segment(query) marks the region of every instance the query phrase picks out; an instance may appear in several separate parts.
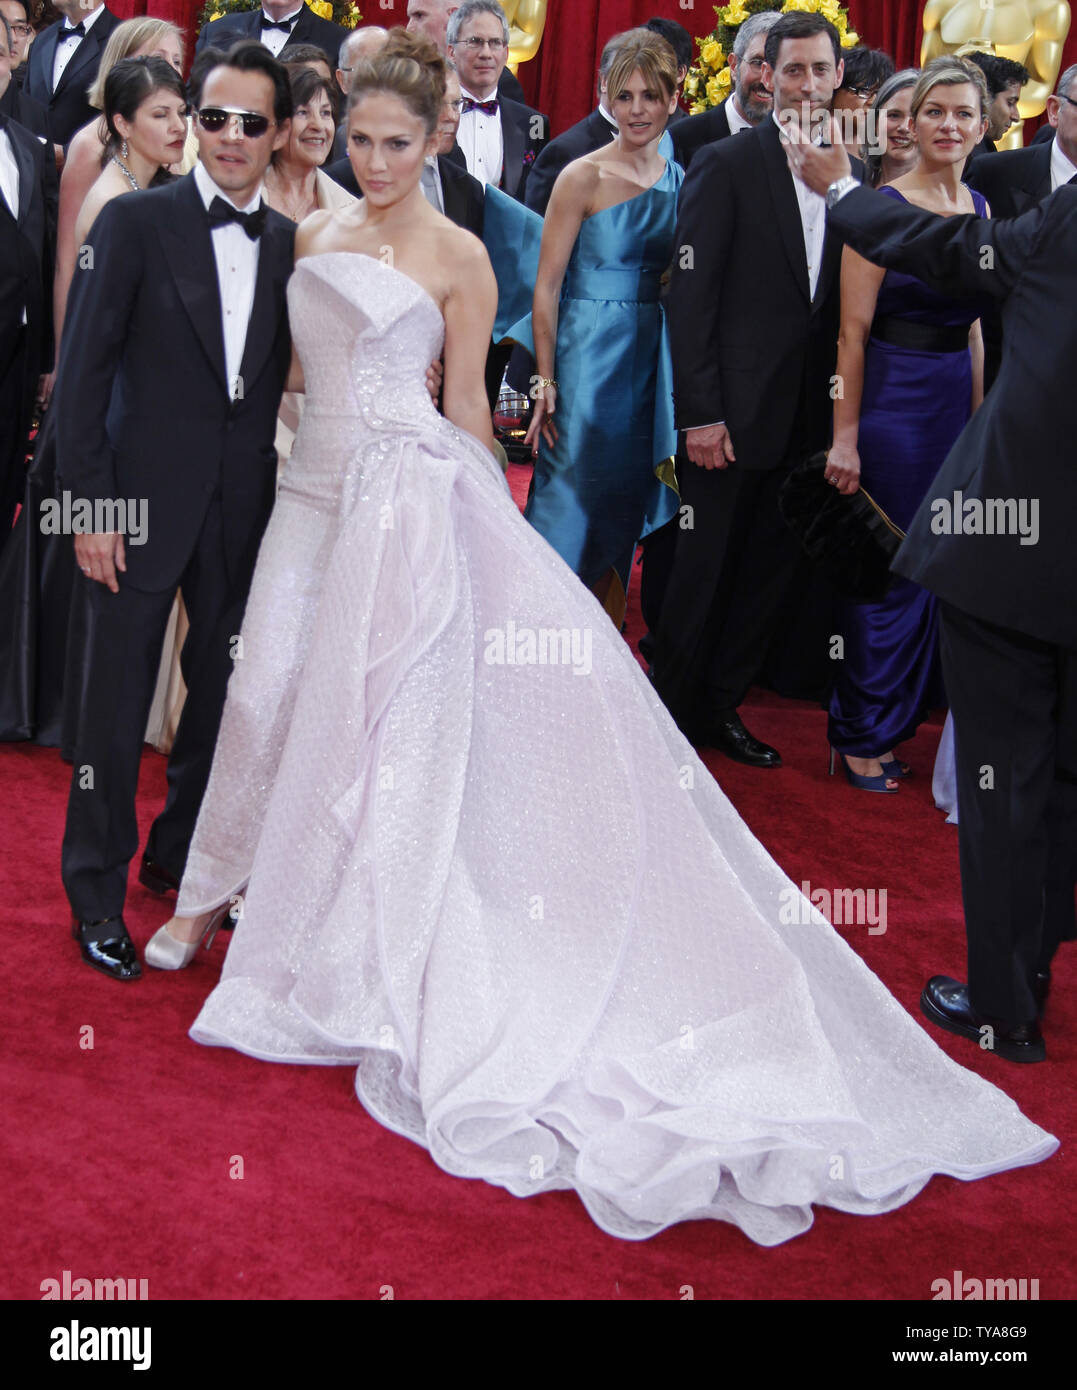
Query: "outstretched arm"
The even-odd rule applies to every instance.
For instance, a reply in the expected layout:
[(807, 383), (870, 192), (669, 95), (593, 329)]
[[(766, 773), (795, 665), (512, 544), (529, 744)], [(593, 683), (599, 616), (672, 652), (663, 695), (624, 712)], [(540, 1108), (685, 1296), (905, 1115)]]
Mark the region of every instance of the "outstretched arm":
[[(848, 191), (827, 214), (831, 225), (842, 238), (864, 257), (883, 266), (917, 276), (945, 295), (1006, 297), (1017, 283), (1038, 243), (1061, 191), (1019, 218), (996, 221), (965, 215), (944, 217), (898, 202), (862, 185)], [(816, 191), (821, 193), (850, 172), (847, 155), (839, 145), (815, 147), (795, 127), (787, 132), (787, 154), (791, 167)]]

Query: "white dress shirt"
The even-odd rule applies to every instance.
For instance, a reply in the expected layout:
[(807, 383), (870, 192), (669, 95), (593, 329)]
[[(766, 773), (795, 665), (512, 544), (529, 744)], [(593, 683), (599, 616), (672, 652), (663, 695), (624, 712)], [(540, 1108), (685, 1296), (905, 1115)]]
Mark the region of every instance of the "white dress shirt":
[[(290, 38), (292, 34), (280, 29), (261, 29), (259, 34), (261, 43), (269, 49), (277, 57)], [(281, 20), (296, 20), (303, 8), (302, 4), (289, 14), (281, 16)], [(262, 17), (268, 21), (272, 18), (262, 10)], [(291, 30), (294, 32), (294, 22)]]
[[(826, 227), (826, 211), (825, 198), (815, 192), (795, 174), (791, 172), (802, 224), (809, 280), (810, 298), (814, 299), (818, 286)], [(817, 138), (813, 138), (813, 143), (820, 144), (822, 137), (821, 131)], [(780, 125), (775, 111), (772, 115), (776, 124)]]
[[(64, 71), (82, 42), (83, 36), (77, 36), (64, 42), (64, 34), (75, 27), (66, 17), (60, 30), (54, 56), (52, 79), (52, 91), (55, 92)], [(87, 33), (105, 9), (104, 2), (90, 14), (83, 15), (80, 21)]]
[(0, 192), (14, 219), (18, 219), (20, 187), (19, 172), (8, 132), (0, 128)]
[[(260, 241), (251, 239), (238, 223), (226, 223), (214, 226), (211, 235), (217, 267), (221, 306), (227, 382), (230, 396), (234, 399), (241, 393), (237, 388), (255, 290)], [(261, 200), (261, 188), (247, 205), (241, 208), (215, 184), (200, 161), (194, 168), (193, 176), (207, 211), (215, 197), (221, 197), (242, 212), (256, 211)]]
[(1066, 155), (1060, 145), (1056, 134), (1052, 141), (1050, 168), (1051, 172), (1051, 188), (1052, 192), (1071, 181), (1077, 174), (1077, 168)]
[[(476, 109), (462, 113), (457, 135), (457, 140), (464, 154), (469, 172), (483, 184), (500, 185), (503, 168), (503, 137), (500, 107), (491, 117)], [(461, 87), (461, 98), (481, 99)], [(500, 100), (496, 87), (490, 96), (482, 100)]]
[[(9, 135), (6, 130), (0, 130), (0, 194), (11, 212), (13, 218), (17, 220), (19, 208), (20, 186), (19, 172)], [(25, 304), (22, 310), (21, 321), (24, 325), (27, 321)]]

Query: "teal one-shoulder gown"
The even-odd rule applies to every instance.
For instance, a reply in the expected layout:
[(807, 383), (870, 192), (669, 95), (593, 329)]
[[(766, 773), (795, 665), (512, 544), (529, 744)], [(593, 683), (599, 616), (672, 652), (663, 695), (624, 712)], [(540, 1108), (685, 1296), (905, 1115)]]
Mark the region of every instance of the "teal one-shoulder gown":
[[(662, 175), (650, 189), (588, 218), (582, 225), (566, 271), (559, 308), (555, 369), (559, 385), (555, 421), (559, 437), (553, 448), (541, 441), (525, 516), (588, 585), (593, 585), (613, 566), (626, 589), (636, 541), (675, 516), (679, 498), (655, 471), (675, 454), (671, 367), (664, 309), (659, 301), (661, 276), (673, 259), (677, 195), (684, 171), (669, 159)], [(496, 248), (489, 228), (487, 242), (496, 268), (512, 264), (514, 274), (499, 274), (499, 282), (509, 281), (518, 297), (529, 249), (503, 245), (500, 223)], [(499, 317), (508, 321), (522, 305), (504, 292)], [(510, 336), (528, 337), (518, 324)]]

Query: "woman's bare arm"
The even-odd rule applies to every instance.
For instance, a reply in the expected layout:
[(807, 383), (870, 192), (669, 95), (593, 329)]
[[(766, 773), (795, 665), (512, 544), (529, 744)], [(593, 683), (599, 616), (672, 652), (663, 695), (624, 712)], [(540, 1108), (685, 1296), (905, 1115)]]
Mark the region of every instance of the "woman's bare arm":
[(475, 437), (492, 453), (494, 444), (491, 416), (485, 385), (485, 366), (496, 313), (498, 294), (496, 280), (485, 249), (471, 234), (459, 233), (460, 241), (454, 252), (451, 280), (452, 287), (443, 307), (445, 326), (443, 409), (445, 416), (455, 425)]

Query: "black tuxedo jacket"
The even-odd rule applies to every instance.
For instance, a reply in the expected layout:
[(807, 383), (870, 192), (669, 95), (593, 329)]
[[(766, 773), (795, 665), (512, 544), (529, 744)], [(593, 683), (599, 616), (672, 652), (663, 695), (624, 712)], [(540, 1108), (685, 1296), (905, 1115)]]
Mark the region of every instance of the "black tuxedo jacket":
[[(1016, 150), (987, 154), (971, 163), (965, 181), (987, 197), (992, 218), (1009, 218), (1020, 215), (1047, 197), (1051, 191), (1051, 144), (1046, 143)], [(981, 316), (985, 355), (985, 389), (992, 386), (997, 377), (1002, 358), (1002, 326), (999, 305), (992, 300)]]
[(526, 105), (526, 99), (523, 87), (513, 72), (507, 66), (502, 69), (498, 82), (498, 90), (499, 96), (509, 99), (519, 104)]
[(77, 46), (61, 77), (56, 89), (52, 91), (52, 74), (61, 20), (49, 26), (33, 41), (28, 58), (28, 71), (24, 89), (29, 96), (47, 109), (51, 138), (66, 147), (77, 130), (100, 113), (89, 104), (86, 95), (96, 76), (101, 56), (108, 39), (120, 21), (107, 7)]
[[(996, 383), (955, 444), (912, 522), (892, 568), (975, 617), (1077, 650), (1077, 548), (1073, 537), (1077, 505), (1077, 397), (1070, 387), (1077, 342), (1077, 187), (1065, 186), (1016, 220), (984, 220), (970, 215), (942, 218), (863, 189), (850, 192), (828, 216), (850, 246), (875, 263), (919, 277), (945, 294), (992, 297), (1001, 304), (1004, 339), (1002, 364)], [(975, 534), (964, 499), (1012, 501), (1038, 501), (1038, 534), (1034, 543), (1022, 544), (1015, 534)]]
[(46, 107), (29, 96), (12, 79), (0, 99), (0, 114), (17, 122), (32, 133), (47, 140), (51, 140), (49, 121)]
[(500, 103), (503, 143), (503, 172), (500, 186), (504, 192), (522, 202), (525, 200), (526, 186), (531, 168), (550, 139), (549, 118), (524, 105), (502, 96)]
[[(5, 409), (16, 411), (21, 417), (31, 406), (38, 376), (52, 367), (52, 277), (58, 201), (58, 182), (53, 148), (12, 120), (4, 123), (19, 173), (19, 203), (16, 217), (0, 197), (0, 387)], [(26, 311), (25, 340), (21, 314)], [(18, 381), (6, 379), (9, 374), (18, 376)]]
[(1037, 145), (1053, 140), (1055, 131), (1049, 122), (1041, 126), (1031, 141), (1031, 145)]
[(59, 485), (84, 499), (146, 499), (147, 542), (127, 547), (125, 584), (154, 593), (175, 585), (195, 545), (210, 499), (219, 491), (229, 543), (225, 556), (230, 579), (250, 574), (276, 491), (275, 426), (291, 351), (284, 289), (293, 267), (295, 225), (270, 209), (260, 243), (255, 291), (240, 373), (242, 394), (233, 401), (227, 379), (218, 279), (208, 217), (192, 174), (165, 186), (112, 199), (103, 209), (88, 235), (93, 258), (81, 257), (69, 295), (54, 402)]
[[(317, 46), (326, 54), (334, 71), (339, 65), (339, 49), (347, 32), (341, 27), (317, 15), (305, 4), (282, 50), (283, 56), (291, 46), (306, 44)], [(245, 38), (261, 39), (261, 5), (256, 10), (227, 15), (204, 26), (196, 43), (196, 54), (207, 45), (227, 50), (236, 41)]]
[[(438, 155), (438, 164), (446, 216), (455, 223), (482, 238), (484, 206), (484, 188), (481, 182), (470, 175), (447, 156)], [(348, 159), (343, 159), (325, 167), (327, 175), (358, 199), (363, 197)]]
[(730, 135), (730, 130), (725, 102), (718, 106), (689, 117), (673, 126), (670, 131), (676, 160), (687, 171), (693, 157), (704, 146), (726, 138)]
[(803, 232), (795, 188), (775, 121), (769, 119), (750, 132), (706, 146), (695, 157), (681, 189), (674, 262), (667, 305), (670, 323), (676, 424), (682, 430), (725, 421), (740, 469), (763, 470), (795, 463), (826, 443), (839, 319), (838, 289), (841, 243), (837, 235), (826, 234), (816, 295), (812, 301)]
[(615, 129), (596, 107), (589, 115), (549, 142), (536, 159), (527, 180), (525, 203), (530, 208), (544, 217), (556, 178), (568, 163), (613, 141)]

